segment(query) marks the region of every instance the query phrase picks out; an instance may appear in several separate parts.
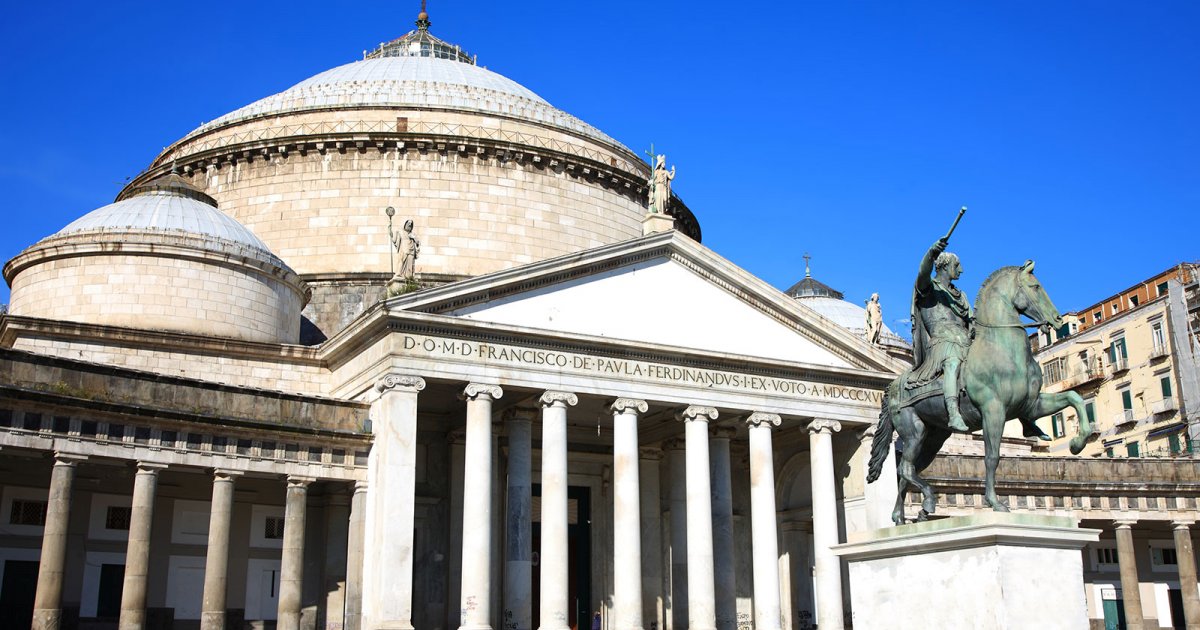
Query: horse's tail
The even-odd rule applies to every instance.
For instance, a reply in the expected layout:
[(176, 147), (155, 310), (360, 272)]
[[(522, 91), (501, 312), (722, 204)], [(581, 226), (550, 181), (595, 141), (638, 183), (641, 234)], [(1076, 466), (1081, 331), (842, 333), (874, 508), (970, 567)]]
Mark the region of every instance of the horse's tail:
[(893, 414), (889, 404), (889, 394), (892, 386), (888, 386), (884, 391), (879, 418), (872, 441), (870, 460), (869, 458), (867, 481), (869, 483), (876, 481), (880, 475), (882, 467), (891, 449), (892, 437), (894, 430), (892, 416)]

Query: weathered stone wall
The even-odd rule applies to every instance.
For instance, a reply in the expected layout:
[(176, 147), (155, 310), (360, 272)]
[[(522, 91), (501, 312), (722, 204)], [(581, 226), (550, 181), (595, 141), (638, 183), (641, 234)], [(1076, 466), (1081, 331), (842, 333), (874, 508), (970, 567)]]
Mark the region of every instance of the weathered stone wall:
[[(414, 219), (422, 246), (419, 271), (438, 274), (475, 275), (640, 236), (644, 207), (640, 193), (608, 179), (551, 164), (551, 158), (532, 158), (536, 154), (586, 152), (587, 160), (640, 181), (641, 174), (628, 174), (630, 154), (544, 126), (465, 113), (394, 110), (348, 110), (336, 112), (312, 112), (250, 121), (184, 141), (173, 151), (193, 185), (217, 199), (220, 209), (245, 224), (301, 275), (343, 272), (389, 272), (389, 244), (384, 207), (394, 206), (398, 229), (406, 218)], [(323, 126), (341, 121), (350, 129), (373, 124), (395, 136), (395, 129), (437, 129), (429, 135), (451, 139), (440, 149), (435, 142), (419, 150), (414, 142), (399, 150), (394, 141), (380, 150), (366, 132), (361, 150), (351, 138), (339, 149), (331, 139), (320, 151), (310, 146), (300, 153), (297, 142), (319, 140)], [(253, 143), (247, 135), (296, 125), (296, 137), (256, 143), (268, 149), (265, 157), (258, 149), (218, 157), (228, 144)], [(508, 157), (477, 153), (475, 147), (460, 153), (455, 137), (468, 144), (474, 141), (505, 145)]]
[(262, 342), (297, 343), (299, 336), (300, 298), (282, 282), (234, 265), (220, 265), (189, 258), (165, 257), (133, 253), (111, 252), (106, 254), (44, 260), (24, 269), (13, 280), (10, 309), (11, 315), (189, 333)]

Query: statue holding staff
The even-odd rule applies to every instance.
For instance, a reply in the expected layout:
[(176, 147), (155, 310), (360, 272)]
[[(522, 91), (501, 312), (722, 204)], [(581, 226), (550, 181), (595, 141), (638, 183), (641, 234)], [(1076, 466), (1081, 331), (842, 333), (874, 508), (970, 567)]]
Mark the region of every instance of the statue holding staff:
[(868, 342), (874, 345), (878, 345), (880, 341), (882, 326), (882, 316), (878, 293), (873, 293), (866, 306), (866, 330), (865, 335)]
[(656, 158), (656, 162), (649, 183), (649, 212), (666, 214), (671, 192), (671, 182), (675, 176), (675, 169), (673, 165), (669, 172), (665, 165), (666, 156), (660, 153)]

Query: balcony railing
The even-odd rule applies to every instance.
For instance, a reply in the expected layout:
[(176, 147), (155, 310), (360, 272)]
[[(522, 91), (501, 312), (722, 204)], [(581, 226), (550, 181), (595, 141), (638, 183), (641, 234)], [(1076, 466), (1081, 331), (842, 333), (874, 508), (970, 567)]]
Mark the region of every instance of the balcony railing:
[(1151, 404), (1151, 414), (1162, 414), (1174, 412), (1178, 409), (1178, 403), (1175, 397), (1166, 397)]
[(1168, 356), (1169, 349), (1166, 343), (1154, 343), (1150, 352), (1150, 357), (1152, 360), (1162, 358)]
[(1113, 416), (1113, 425), (1119, 426), (1136, 422), (1133, 409), (1125, 409)]
[(1127, 371), (1129, 369), (1127, 357), (1118, 356), (1114, 360), (1110, 362), (1110, 372), (1115, 375), (1116, 374)]

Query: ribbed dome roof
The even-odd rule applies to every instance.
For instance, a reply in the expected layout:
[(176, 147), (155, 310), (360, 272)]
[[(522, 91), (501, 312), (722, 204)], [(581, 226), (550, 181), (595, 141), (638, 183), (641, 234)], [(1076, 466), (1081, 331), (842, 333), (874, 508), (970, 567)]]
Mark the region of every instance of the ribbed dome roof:
[(218, 210), (211, 198), (195, 189), (176, 174), (172, 173), (153, 180), (126, 193), (125, 198), (95, 210), (74, 221), (55, 234), (52, 238), (85, 233), (153, 232), (205, 237), (258, 251), (274, 259), (268, 246), (245, 226)]
[(615, 140), (588, 124), (554, 107), (533, 92), (508, 78), (479, 66), (459, 60), (426, 56), (380, 56), (342, 65), (311, 77), (282, 92), (262, 99), (203, 125), (191, 133), (189, 137), (232, 123), (252, 118), (314, 109), (364, 107), (432, 107), (502, 114), (557, 126), (612, 144), (617, 144)]

